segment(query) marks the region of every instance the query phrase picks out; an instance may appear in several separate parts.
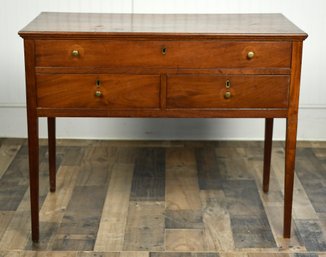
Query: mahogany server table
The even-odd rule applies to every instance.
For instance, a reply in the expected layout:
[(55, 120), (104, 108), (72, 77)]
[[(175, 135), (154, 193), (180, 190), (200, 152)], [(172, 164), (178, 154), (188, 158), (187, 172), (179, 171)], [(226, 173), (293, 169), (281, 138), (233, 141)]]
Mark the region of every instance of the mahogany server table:
[(273, 118), (286, 118), (285, 174), (284, 195), (284, 237), (290, 237), (298, 110), (302, 50), (303, 40), (308, 36), (280, 14), (171, 14), (161, 15), (139, 14), (42, 13), (18, 34), (24, 39), (27, 103), (30, 187), (32, 226), (32, 240), (36, 243), (39, 239), (39, 168), (38, 117), (47, 117), (49, 150), (50, 191), (55, 192), (55, 117), (169, 117), (192, 118), (265, 118), (265, 138), (263, 184), (263, 191), (268, 193), (272, 142)]

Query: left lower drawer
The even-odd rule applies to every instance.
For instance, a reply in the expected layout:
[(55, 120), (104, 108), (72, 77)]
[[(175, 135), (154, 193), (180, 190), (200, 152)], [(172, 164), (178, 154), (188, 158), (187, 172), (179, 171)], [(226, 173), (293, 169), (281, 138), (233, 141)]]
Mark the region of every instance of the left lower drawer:
[(55, 108), (97, 108), (120, 109), (155, 109), (160, 107), (160, 75), (136, 75), (114, 74), (89, 74), (85, 75), (77, 74), (38, 74), (36, 78), (37, 82), (37, 103), (38, 107)]

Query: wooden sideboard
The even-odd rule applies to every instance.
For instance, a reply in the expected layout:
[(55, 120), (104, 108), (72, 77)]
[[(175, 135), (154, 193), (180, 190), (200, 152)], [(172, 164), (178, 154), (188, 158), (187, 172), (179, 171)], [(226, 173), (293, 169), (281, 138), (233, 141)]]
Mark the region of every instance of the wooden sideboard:
[(39, 168), (38, 117), (47, 117), (48, 124), (50, 191), (55, 192), (55, 117), (169, 117), (192, 118), (265, 118), (265, 140), (263, 182), (263, 191), (268, 193), (272, 142), (273, 118), (286, 118), (285, 174), (284, 195), (284, 237), (290, 237), (298, 110), (302, 51), (303, 40), (308, 36), (280, 14), (169, 14), (163, 15), (135, 14), (42, 13), (18, 34), (24, 38), (26, 78), (30, 187), (32, 226), (32, 240), (36, 243), (39, 239)]

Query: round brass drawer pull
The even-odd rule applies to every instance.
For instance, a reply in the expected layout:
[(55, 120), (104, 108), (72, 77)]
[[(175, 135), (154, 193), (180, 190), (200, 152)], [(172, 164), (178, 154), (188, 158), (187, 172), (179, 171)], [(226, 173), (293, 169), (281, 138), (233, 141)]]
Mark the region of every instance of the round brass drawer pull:
[(227, 91), (224, 95), (224, 98), (227, 99), (231, 98), (231, 92)]
[(95, 94), (96, 97), (101, 97), (103, 95), (101, 91), (96, 91)]
[(77, 57), (81, 56), (80, 55), (79, 51), (78, 50), (74, 50), (71, 52), (72, 56)]
[(249, 51), (247, 54), (247, 58), (250, 59), (252, 59), (255, 55), (256, 54), (252, 51)]

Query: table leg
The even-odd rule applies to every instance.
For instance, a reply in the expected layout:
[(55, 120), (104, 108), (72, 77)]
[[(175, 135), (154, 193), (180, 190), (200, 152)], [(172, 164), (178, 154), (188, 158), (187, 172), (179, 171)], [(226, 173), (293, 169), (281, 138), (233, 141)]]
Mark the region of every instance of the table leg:
[(32, 242), (39, 242), (39, 144), (38, 139), (39, 141), (38, 134), (38, 118), (35, 111), (28, 111), (28, 139), (29, 161), (29, 168), (30, 190), (31, 212), (32, 236)]
[(269, 190), (270, 170), (271, 164), (272, 145), (273, 127), (273, 123), (274, 119), (272, 118), (266, 118), (265, 121), (265, 133), (264, 152), (264, 158), (263, 177), (263, 190), (266, 194)]
[(284, 194), (284, 228), (283, 232), (284, 238), (290, 238), (291, 232), (292, 207), (293, 195), (294, 178), (295, 162), (296, 145), (297, 127), (297, 119), (295, 116), (287, 118), (286, 133), (285, 159), (285, 171)]
[(53, 117), (49, 117), (47, 118), (48, 128), (48, 150), (49, 156), (48, 154), (49, 162), (49, 178), (50, 188), (50, 192), (55, 192), (56, 188), (56, 144), (55, 125), (55, 118)]

